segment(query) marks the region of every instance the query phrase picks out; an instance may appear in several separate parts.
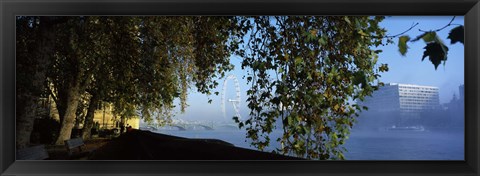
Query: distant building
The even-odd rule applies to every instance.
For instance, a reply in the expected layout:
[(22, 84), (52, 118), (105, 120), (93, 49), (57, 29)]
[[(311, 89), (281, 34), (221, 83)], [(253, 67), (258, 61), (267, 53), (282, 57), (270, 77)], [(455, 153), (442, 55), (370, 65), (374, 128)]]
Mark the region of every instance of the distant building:
[(446, 109), (452, 112), (459, 113), (461, 113), (463, 119), (463, 115), (465, 111), (465, 86), (463, 85), (459, 85), (461, 86), (458, 86), (459, 97), (457, 99), (457, 97), (454, 93), (452, 100), (444, 105)]
[(459, 99), (463, 101), (465, 97), (464, 90), (465, 92), (464, 85), (460, 85), (459, 88), (459, 97), (460, 95)]
[(449, 109), (462, 109), (464, 108), (465, 100), (464, 89), (464, 85), (460, 85), (459, 88), (459, 94), (458, 98), (457, 96), (454, 92), (452, 99), (451, 98), (450, 102), (444, 104), (444, 109), (448, 110)]
[[(93, 122), (99, 124), (100, 129), (108, 129), (119, 128), (119, 123), (121, 120), (120, 118), (115, 116), (112, 111), (113, 111), (113, 107), (108, 104), (106, 106), (102, 107), (97, 107), (97, 110), (95, 110)], [(59, 120), (59, 116), (57, 107), (51, 96), (48, 96), (48, 98), (41, 98), (41, 108), (43, 112), (41, 113), (48, 113), (48, 115), (54, 119)], [(139, 117), (135, 117), (135, 118), (126, 119), (124, 125), (128, 125), (135, 129), (139, 129), (140, 118)], [(83, 128), (83, 121), (75, 124), (75, 128)]]
[[(113, 109), (113, 107), (109, 105), (104, 106), (106, 107), (102, 107), (95, 111), (94, 116), (94, 123), (98, 123), (99, 124), (101, 129), (103, 128), (107, 129), (120, 128), (120, 121), (121, 121), (120, 117), (116, 116), (112, 113)], [(135, 129), (139, 129), (140, 123), (140, 118), (138, 117), (133, 117), (135, 118), (125, 119), (124, 126), (126, 127), (128, 123), (128, 125)]]
[(422, 111), (427, 110), (435, 109), (440, 107), (439, 100), (439, 90), (437, 87), (417, 85), (407, 84), (392, 83), (388, 83), (373, 93), (371, 97), (366, 97), (365, 101), (358, 103), (363, 106), (367, 106), (369, 110), (383, 112), (397, 111), (402, 112), (413, 112), (413, 113)]
[(464, 89), (464, 85), (460, 85), (459, 88), (459, 97), (457, 97), (454, 93), (453, 97), (450, 102), (449, 102), (444, 105), (446, 110), (446, 114), (453, 119), (457, 119), (456, 120), (452, 120), (451, 124), (449, 125), (457, 127), (463, 127), (464, 120), (465, 116), (465, 100)]

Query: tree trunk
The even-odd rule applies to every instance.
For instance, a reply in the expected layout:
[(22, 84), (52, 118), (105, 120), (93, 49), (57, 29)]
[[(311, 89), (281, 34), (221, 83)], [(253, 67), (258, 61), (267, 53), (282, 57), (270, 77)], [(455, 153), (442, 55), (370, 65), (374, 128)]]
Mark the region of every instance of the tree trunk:
[[(66, 109), (68, 104), (68, 91), (64, 90), (58, 90), (58, 94), (57, 96), (58, 100), (56, 101), (56, 105), (58, 112), (59, 119), (60, 125), (61, 126), (63, 126), (63, 124), (62, 124), (64, 120), (63, 119), (65, 116)], [(61, 87), (60, 89), (62, 89)]]
[[(23, 98), (22, 103), (17, 104), (17, 108), (16, 129), (16, 148), (19, 149), (27, 147), (30, 142), (30, 136), (33, 129), (34, 121), (36, 114), (37, 105), (36, 103), (38, 99), (39, 98), (30, 94), (29, 94), (27, 95), (22, 95), (21, 99), (22, 98)], [(21, 105), (23, 107), (18, 107)], [(16, 97), (19, 98), (19, 96)]]
[(62, 126), (61, 126), (58, 138), (56, 142), (57, 145), (63, 145), (65, 140), (67, 140), (71, 138), (71, 133), (74, 126), (74, 124), (76, 116), (76, 110), (77, 110), (80, 97), (79, 84), (74, 84), (69, 90), (69, 91), (66, 108), (65, 111), (65, 116), (63, 117), (63, 121), (61, 122)]
[(93, 124), (94, 115), (96, 108), (97, 103), (98, 105), (99, 100), (98, 96), (95, 94), (94, 93), (90, 101), (86, 116), (85, 117), (85, 121), (82, 132), (82, 135), (81, 135), (84, 140), (87, 139), (89, 139), (91, 135), (91, 130), (93, 126), (94, 122)]
[[(33, 129), (34, 121), (37, 115), (37, 111), (40, 94), (45, 87), (44, 81), (46, 80), (46, 72), (51, 62), (50, 58), (52, 57), (53, 53), (55, 38), (54, 22), (54, 17), (40, 17), (40, 22), (38, 30), (38, 40), (35, 53), (36, 57), (30, 63), (30, 67), (33, 68), (29, 73), (34, 76), (29, 78), (31, 85), (30, 84), (32, 90), (28, 90), (28, 88), (22, 87), (21, 88), (17, 87), (17, 102), (18, 102), (16, 110), (16, 145), (17, 149), (25, 148), (30, 143), (30, 136)], [(33, 58), (17, 58), (28, 60)], [(24, 61), (17, 61), (20, 65)]]
[(122, 115), (120, 118), (120, 134), (123, 134), (125, 132), (125, 128), (126, 126), (125, 121), (126, 121), (124, 116)]
[[(90, 81), (93, 74), (91, 70), (85, 68), (82, 62), (88, 60), (85, 56), (84, 48), (78, 47), (78, 45), (72, 43), (76, 42), (80, 43), (85, 41), (74, 41), (73, 32), (68, 40), (64, 41), (67, 46), (65, 47), (67, 60), (66, 60), (70, 65), (70, 70), (64, 70), (64, 74), (66, 74), (64, 78), (67, 82), (66, 87), (61, 86), (60, 88), (65, 89), (58, 91), (66, 91), (65, 98), (58, 97), (60, 102), (66, 102), (63, 107), (64, 108), (64, 116), (59, 118), (62, 120), (60, 122), (61, 126), (59, 134), (56, 143), (58, 145), (63, 145), (65, 140), (71, 139), (72, 130), (75, 124), (76, 114), (80, 99)], [(78, 32), (77, 35), (81, 34), (85, 32), (83, 28), (75, 25), (75, 31)], [(82, 38), (81, 36), (78, 37)]]

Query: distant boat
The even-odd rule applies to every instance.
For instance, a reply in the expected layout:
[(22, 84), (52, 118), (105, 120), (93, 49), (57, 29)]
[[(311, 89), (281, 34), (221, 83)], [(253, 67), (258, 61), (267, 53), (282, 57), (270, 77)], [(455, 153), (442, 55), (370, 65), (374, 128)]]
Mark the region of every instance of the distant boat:
[(425, 131), (425, 128), (424, 127), (420, 125), (421, 126), (403, 126), (401, 127), (393, 125), (393, 126), (385, 128), (385, 131), (419, 131), (417, 132)]

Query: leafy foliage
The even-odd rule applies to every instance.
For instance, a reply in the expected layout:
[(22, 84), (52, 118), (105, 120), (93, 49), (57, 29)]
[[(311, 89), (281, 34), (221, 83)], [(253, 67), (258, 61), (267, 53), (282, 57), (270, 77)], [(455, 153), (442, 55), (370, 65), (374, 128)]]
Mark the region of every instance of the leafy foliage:
[[(343, 159), (344, 144), (355, 121), (355, 115), (363, 108), (354, 102), (368, 96), (382, 84), (378, 82), (380, 72), (388, 71), (388, 65), (377, 65), (379, 50), (372, 50), (372, 46), (384, 45), (385, 30), (379, 27), (378, 23), (382, 21), (384, 17), (309, 16), (206, 17), (198, 16), (195, 17), (65, 17), (65, 22), (56, 26), (59, 32), (56, 39), (55, 54), (51, 56), (53, 64), (48, 67), (48, 81), (52, 88), (57, 104), (66, 107), (77, 106), (78, 101), (69, 101), (74, 95), (98, 95), (103, 103), (109, 103), (113, 106), (115, 114), (124, 117), (140, 115), (147, 121), (159, 120), (167, 123), (175, 99), (180, 98), (182, 110), (186, 107), (187, 93), (191, 86), (195, 85), (197, 91), (209, 95), (218, 84), (215, 80), (224, 76), (225, 72), (233, 68), (228, 58), (233, 53), (243, 58), (242, 68), (248, 68), (247, 81), (251, 86), (247, 93), (250, 117), (244, 121), (237, 120), (240, 127), (244, 127), (254, 146), (261, 150), (270, 144), (269, 133), (276, 128), (280, 128), (284, 131), (283, 136), (275, 140), (285, 145), (276, 152), (314, 159)], [(25, 35), (20, 39), (29, 39)]]
[(140, 89), (137, 93), (138, 105), (143, 116), (147, 121), (155, 115), (158, 122), (172, 115), (169, 111), (174, 108), (173, 101), (176, 98), (180, 98), (180, 103), (182, 112), (186, 107), (187, 93), (193, 83), (197, 87), (197, 91), (209, 95), (212, 93), (209, 91), (219, 85), (215, 78), (223, 77), (225, 72), (230, 70), (234, 67), (230, 63), (228, 58), (234, 45), (229, 45), (233, 38), (233, 31), (236, 18), (231, 17), (143, 17), (140, 27), (143, 43), (141, 43), (141, 65), (137, 84)]
[[(424, 54), (422, 58), (422, 62), (428, 55), (430, 61), (431, 61), (435, 68), (436, 70), (442, 61), (444, 63), (446, 62), (448, 53), (448, 48), (438, 36), (436, 32), (434, 31), (430, 31), (422, 34), (418, 36), (414, 39), (411, 41), (413, 42), (417, 41), (421, 39), (426, 43)], [(405, 46), (400, 47), (401, 44), (399, 42), (399, 48), (401, 51), (402, 47), (407, 47), (405, 43)], [(400, 54), (405, 55), (406, 50), (405, 52), (404, 52)]]
[[(62, 22), (55, 25), (56, 35), (52, 54), (47, 56), (52, 64), (36, 63), (33, 56), (30, 62), (27, 57), (29, 46), (32, 50), (41, 47), (38, 38), (29, 38), (35, 32), (35, 26), (44, 24), (58, 17), (32, 18), (23, 17), (17, 18), (20, 43), (19, 53), (22, 57), (20, 66), (35, 68), (34, 66), (41, 66), (46, 67), (47, 83), (43, 88), (50, 89), (50, 94), (54, 99), (59, 111), (62, 129), (58, 138), (64, 138), (69, 135), (63, 132), (71, 131), (71, 127), (76, 115), (78, 102), (82, 96), (89, 97), (96, 94), (102, 102), (112, 104), (116, 115), (123, 117), (133, 117), (141, 114), (147, 121), (154, 116), (161, 119), (175, 107), (173, 103), (175, 99), (180, 97), (182, 110), (186, 107), (186, 97), (191, 84), (195, 84), (199, 92), (207, 94), (218, 85), (214, 78), (222, 77), (225, 72), (233, 68), (228, 57), (236, 46), (229, 44), (237, 40), (233, 34), (237, 30), (235, 26), (237, 17), (107, 17), (82, 16), (78, 17), (60, 17)], [(18, 69), (20, 72), (21, 88), (34, 90), (36, 86), (30, 85), (31, 79), (28, 74), (39, 70)], [(46, 96), (36, 92), (35, 97)], [(82, 112), (84, 107), (80, 107), (78, 112)]]
[(16, 18), (17, 22), (17, 45), (16, 49), (17, 53), (16, 67), (22, 71), (17, 73), (17, 78), (18, 82), (16, 94), (16, 99), (18, 103), (16, 109), (17, 121), (16, 126), (17, 138), (16, 142), (18, 148), (22, 148), (28, 145), (30, 134), (33, 129), (34, 119), (39, 116), (37, 109), (39, 105), (40, 97), (44, 97), (46, 94), (45, 88), (47, 87), (45, 83), (46, 72), (51, 64), (51, 57), (55, 54), (54, 50), (56, 41), (55, 40), (58, 24), (66, 22), (63, 17), (32, 17), (18, 16)]
[(464, 28), (463, 26), (459, 26), (454, 28), (449, 32), (449, 36), (447, 38), (451, 40), (451, 44), (455, 44), (457, 42), (462, 42), (460, 43), (464, 44)]
[(399, 50), (399, 52), (404, 56), (405, 56), (408, 48), (407, 43), (409, 40), (410, 42), (410, 37), (408, 36), (402, 36), (400, 37), (399, 38), (398, 44)]
[[(455, 17), (444, 27), (436, 30), (426, 31), (412, 40), (411, 41), (409, 35), (404, 35), (399, 37), (398, 44), (399, 51), (402, 56), (406, 55), (408, 47), (407, 42), (416, 42), (422, 39), (426, 44), (424, 53), (422, 57), (422, 62), (427, 56), (434, 66), (436, 71), (441, 62), (446, 63), (448, 54), (448, 48), (438, 36), (436, 32), (440, 31), (453, 24), (451, 24)], [(451, 44), (458, 42), (464, 43), (464, 26), (460, 25), (452, 29), (449, 34), (447, 38), (451, 40)], [(408, 30), (410, 30), (414, 27), (413, 27)]]
[[(276, 128), (282, 128), (283, 136), (275, 140), (283, 144), (283, 148), (277, 149), (277, 152), (315, 159), (343, 159), (344, 144), (355, 121), (355, 113), (361, 110), (360, 106), (350, 101), (361, 100), (379, 87), (373, 82), (379, 78), (379, 72), (389, 70), (385, 64), (381, 69), (376, 67), (378, 50), (373, 50), (369, 47), (385, 44), (381, 39), (385, 34), (385, 30), (377, 25), (384, 17), (344, 17), (278, 16), (272, 17), (260, 16), (242, 20), (240, 24), (251, 27), (247, 34), (248, 40), (243, 48), (235, 53), (244, 58), (242, 67), (251, 69), (246, 80), (252, 85), (247, 92), (248, 106), (250, 110), (250, 118), (244, 121), (237, 120), (240, 127), (245, 127), (247, 131), (247, 137), (253, 140), (252, 145), (263, 151), (270, 143), (269, 133)], [(280, 126), (275, 126), (277, 120), (282, 122)]]

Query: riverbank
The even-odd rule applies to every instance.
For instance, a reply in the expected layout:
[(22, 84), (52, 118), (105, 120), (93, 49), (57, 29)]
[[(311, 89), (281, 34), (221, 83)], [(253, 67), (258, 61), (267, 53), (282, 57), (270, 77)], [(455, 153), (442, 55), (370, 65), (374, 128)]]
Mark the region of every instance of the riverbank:
[(237, 147), (229, 143), (220, 140), (212, 139), (195, 139), (178, 137), (139, 130), (134, 130), (134, 131), (126, 133), (102, 146), (93, 152), (88, 158), (92, 160), (300, 160), (300, 158), (290, 157), (282, 155), (264, 152)]

